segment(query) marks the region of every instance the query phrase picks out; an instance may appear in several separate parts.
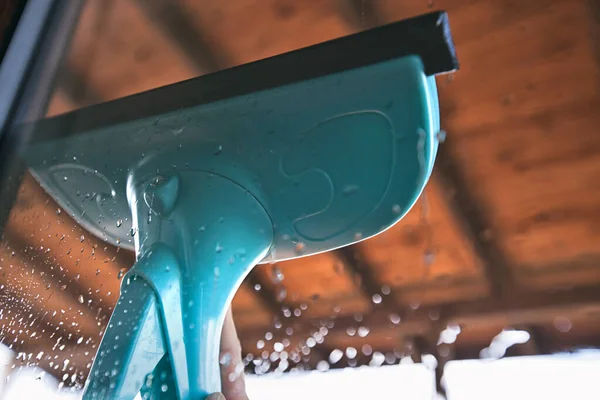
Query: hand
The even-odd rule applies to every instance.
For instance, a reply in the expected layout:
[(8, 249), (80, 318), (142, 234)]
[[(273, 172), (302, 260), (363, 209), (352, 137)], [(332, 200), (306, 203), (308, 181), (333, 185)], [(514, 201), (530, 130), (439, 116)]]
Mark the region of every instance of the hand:
[(231, 307), (227, 312), (224, 322), (222, 333), (220, 354), (222, 359), (227, 361), (220, 364), (221, 370), (221, 380), (223, 393), (214, 393), (208, 396), (207, 400), (248, 400), (245, 388), (244, 371), (236, 371), (236, 366), (242, 365), (241, 353), (242, 349), (237, 334), (232, 315)]

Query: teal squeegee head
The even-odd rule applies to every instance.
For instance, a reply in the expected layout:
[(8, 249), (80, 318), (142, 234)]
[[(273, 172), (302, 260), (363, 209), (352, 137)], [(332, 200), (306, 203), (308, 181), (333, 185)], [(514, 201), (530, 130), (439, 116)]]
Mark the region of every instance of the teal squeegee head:
[(145, 399), (202, 399), (221, 388), (218, 357), (223, 318), (237, 288), (254, 265), (305, 256), (342, 247), (373, 236), (394, 225), (411, 209), (426, 185), (433, 167), (440, 127), (435, 75), (458, 68), (445, 13), (436, 12), (329, 42), (38, 122), (34, 142), (28, 155), (29, 168), (41, 185), (89, 231), (109, 242), (136, 251), (137, 262), (123, 279), (121, 293), (91, 370), (83, 399), (133, 399), (140, 391)]

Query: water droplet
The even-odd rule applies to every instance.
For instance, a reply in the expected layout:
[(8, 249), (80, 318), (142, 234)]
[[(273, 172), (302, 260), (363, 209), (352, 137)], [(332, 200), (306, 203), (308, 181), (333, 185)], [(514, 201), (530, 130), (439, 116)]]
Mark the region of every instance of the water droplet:
[(439, 310), (430, 310), (428, 314), (429, 318), (433, 321), (435, 321), (439, 320), (440, 316), (440, 314)]
[(271, 332), (266, 332), (265, 337), (266, 340), (269, 341), (273, 339), (273, 333)]
[(125, 271), (126, 270), (122, 269), (120, 270), (119, 270), (117, 278), (120, 279), (124, 276)]
[(385, 362), (385, 356), (380, 352), (374, 352), (372, 356), (372, 358), (369, 364), (370, 366), (379, 367)]
[(232, 357), (231, 353), (227, 352), (221, 356), (221, 357), (219, 361), (220, 364), (224, 366), (229, 366), (231, 362), (232, 358)]
[(123, 222), (123, 220), (121, 219), (117, 219), (116, 223), (116, 227), (118, 228), (122, 226)]
[(84, 242), (85, 238), (84, 234), (83, 236), (82, 234), (80, 237), (80, 242)]
[(364, 338), (365, 337), (370, 333), (370, 329), (366, 327), (362, 326), (360, 327), (359, 327), (357, 331), (358, 335), (359, 336)]
[(420, 303), (418, 302), (411, 302), (409, 305), (409, 306), (412, 310), (416, 310), (420, 307)]
[(446, 139), (447, 135), (445, 131), (444, 130), (440, 130), (436, 135), (437, 140), (441, 143), (444, 143)]
[(67, 181), (68, 179), (67, 175), (66, 177), (65, 175), (63, 178), (64, 181)]
[(330, 354), (329, 356), (329, 360), (330, 364), (334, 364), (341, 360), (342, 356), (343, 358), (343, 353), (342, 351), (338, 349), (334, 349)]
[(368, 356), (372, 354), (372, 347), (369, 345), (368, 344), (364, 344), (361, 349), (362, 353), (366, 356)]
[(130, 231), (130, 236), (133, 237), (134, 237), (136, 233), (136, 229), (135, 228), (131, 228)]
[(167, 384), (163, 384), (162, 386), (161, 384), (161, 390), (163, 393), (167, 392), (168, 388), (168, 385)]
[(324, 360), (322, 360), (317, 363), (316, 369), (321, 372), (325, 372), (329, 370), (330, 366), (328, 362)]
[(306, 345), (310, 348), (313, 348), (317, 344), (315, 339), (313, 337), (309, 337), (306, 341)]
[(277, 301), (279, 302), (283, 302), (287, 296), (287, 290), (283, 287), (281, 287), (277, 292)]
[(553, 323), (554, 326), (559, 332), (566, 333), (570, 331), (572, 327), (572, 325), (571, 321), (567, 318), (563, 316), (558, 316), (554, 318)]
[(218, 242), (215, 248), (215, 250), (217, 253), (221, 253), (223, 250), (223, 248)]
[(428, 249), (424, 251), (423, 259), (424, 265), (427, 267), (431, 266), (435, 260), (435, 254), (432, 250)]
[(280, 269), (276, 266), (275, 265), (272, 269), (271, 279), (273, 282), (273, 283), (277, 284), (281, 283), (284, 279), (284, 275)]
[(278, 352), (282, 352), (284, 349), (284, 345), (282, 343), (278, 342), (277, 342), (275, 343), (274, 344), (274, 348), (273, 346), (274, 351)]
[(400, 214), (402, 211), (401, 206), (397, 204), (396, 204), (392, 206), (392, 212), (395, 214)]
[(223, 148), (222, 145), (219, 145), (217, 148), (217, 149), (214, 154), (217, 155), (218, 155), (222, 152)]
[(372, 296), (372, 300), (374, 304), (381, 304), (382, 302), (382, 296), (379, 294), (375, 294)]
[(254, 290), (256, 291), (260, 291), (261, 289), (261, 285), (257, 283), (257, 284), (254, 285)]
[(388, 317), (390, 321), (391, 322), (395, 325), (399, 324), (401, 321), (401, 317), (397, 314), (393, 313), (388, 316)]
[(116, 244), (120, 244), (121, 243), (121, 239), (117, 237), (116, 240)]
[(384, 295), (389, 295), (391, 293), (391, 289), (390, 286), (386, 285), (383, 285), (381, 288), (381, 293)]
[(83, 295), (79, 295), (78, 300), (80, 304), (83, 304), (84, 303), (84, 299)]
[(301, 254), (304, 250), (306, 246), (305, 245), (303, 242), (297, 242), (294, 249), (296, 254)]
[(349, 326), (346, 330), (347, 335), (352, 337), (353, 336), (356, 334), (356, 328), (350, 327)]
[(359, 190), (359, 186), (357, 185), (345, 185), (343, 189), (343, 195), (346, 196), (350, 196), (358, 192)]
[(265, 346), (265, 342), (262, 340), (258, 340), (256, 346), (257, 350), (258, 348), (259, 350), (264, 348)]
[(346, 354), (347, 358), (352, 359), (356, 357), (358, 352), (357, 351), (354, 347), (349, 347), (347, 348), (346, 349)]
[(56, 214), (59, 215), (60, 215), (62, 211), (61, 210), (59, 207), (56, 211)]

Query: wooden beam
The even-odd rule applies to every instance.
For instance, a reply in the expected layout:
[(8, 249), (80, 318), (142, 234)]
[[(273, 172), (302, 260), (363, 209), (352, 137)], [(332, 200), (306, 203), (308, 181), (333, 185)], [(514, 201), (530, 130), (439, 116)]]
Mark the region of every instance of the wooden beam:
[(462, 232), (473, 245), (475, 251), (483, 263), (487, 280), (493, 295), (498, 298), (506, 297), (513, 288), (513, 281), (509, 263), (504, 253), (499, 247), (493, 237), (492, 225), (488, 217), (488, 213), (472, 192), (470, 185), (451, 154), (448, 144), (443, 144), (438, 152), (433, 178), (434, 182), (442, 187), (448, 206), (452, 213)]
[(383, 19), (380, 14), (375, 0), (338, 0), (338, 8), (340, 14), (348, 24), (352, 28), (359, 31), (369, 29), (380, 25), (383, 23)]
[(397, 305), (393, 301), (393, 297), (382, 293), (382, 284), (379, 283), (372, 274), (373, 269), (364, 255), (363, 256), (357, 246), (348, 246), (335, 251), (336, 255), (342, 262), (346, 270), (351, 276), (354, 283), (358, 286), (360, 290), (369, 302), (374, 302), (375, 296), (381, 297), (381, 303), (375, 304), (375, 308), (379, 308), (391, 311), (397, 309)]
[[(244, 284), (248, 286), (255, 295), (257, 299), (262, 305), (265, 308), (273, 314), (274, 318), (278, 318), (282, 323), (287, 317), (283, 314), (283, 310), (287, 307), (285, 303), (277, 300), (278, 298), (276, 287), (272, 287), (271, 285), (264, 281), (262, 277), (257, 272), (255, 267), (244, 280)], [(257, 286), (261, 289), (256, 290)]]
[[(399, 324), (392, 323), (387, 312), (380, 310), (364, 315), (362, 322), (357, 322), (353, 316), (347, 316), (330, 319), (310, 319), (297, 321), (294, 326), (294, 335), (307, 335), (320, 327), (329, 325), (328, 342), (335, 342), (335, 335), (347, 336), (346, 332), (347, 328), (368, 327), (373, 331), (387, 329), (402, 337), (417, 337), (427, 335), (436, 327), (452, 324), (471, 327), (501, 325), (507, 326), (524, 325), (537, 325), (551, 322), (557, 315), (572, 316), (581, 316), (600, 311), (600, 287), (581, 287), (564, 291), (532, 293), (514, 293), (509, 300), (485, 299), (472, 302), (461, 302), (446, 306), (440, 318), (436, 321), (432, 321), (429, 314), (432, 308), (422, 307), (403, 318)], [(256, 327), (256, 329), (240, 331), (240, 336), (247, 338), (262, 337), (265, 331), (265, 327)], [(282, 335), (273, 339), (280, 340), (286, 337)]]
[(592, 43), (594, 50), (594, 55), (598, 64), (598, 68), (600, 68), (600, 0), (588, 0), (587, 2), (589, 11), (591, 30)]
[(168, 38), (179, 48), (201, 73), (206, 73), (213, 72), (231, 66), (231, 62), (223, 51), (211, 43), (206, 34), (190, 16), (190, 12), (186, 10), (184, 5), (180, 1), (174, 0), (137, 0), (137, 4), (165, 35)]
[(79, 107), (83, 107), (89, 105), (101, 103), (103, 100), (102, 96), (90, 85), (85, 76), (75, 69), (71, 67), (68, 63), (64, 62), (58, 74), (56, 85), (57, 89), (61, 91), (67, 98)]

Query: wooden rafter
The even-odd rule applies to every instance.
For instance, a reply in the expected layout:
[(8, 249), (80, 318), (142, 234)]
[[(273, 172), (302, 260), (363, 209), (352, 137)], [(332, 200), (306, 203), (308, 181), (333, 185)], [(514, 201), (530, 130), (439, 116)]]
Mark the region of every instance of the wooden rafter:
[(493, 295), (499, 299), (508, 294), (513, 286), (510, 267), (505, 255), (492, 236), (491, 224), (488, 220), (486, 211), (482, 209), (481, 202), (477, 201), (451, 153), (448, 144), (444, 144), (439, 150), (433, 177), (433, 183), (441, 186), (445, 195), (445, 199), (457, 222), (462, 232), (472, 243), (475, 251), (483, 263), (487, 280)]
[(138, 0), (137, 3), (140, 7), (157, 26), (174, 44), (178, 46), (190, 61), (192, 61), (197, 70), (202, 73), (207, 73), (217, 71), (231, 64), (226, 55), (208, 40), (204, 31), (190, 18), (190, 14), (179, 1), (161, 0)]

